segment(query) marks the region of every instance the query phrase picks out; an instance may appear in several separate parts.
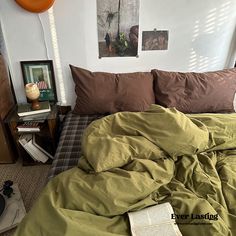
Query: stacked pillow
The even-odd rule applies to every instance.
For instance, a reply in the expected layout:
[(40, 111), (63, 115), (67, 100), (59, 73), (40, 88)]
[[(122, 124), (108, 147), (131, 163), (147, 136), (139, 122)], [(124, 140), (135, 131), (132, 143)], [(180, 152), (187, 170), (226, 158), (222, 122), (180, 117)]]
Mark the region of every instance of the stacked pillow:
[(109, 114), (121, 111), (144, 111), (148, 109), (150, 105), (155, 103), (167, 107), (173, 107), (185, 113), (200, 113), (207, 112), (222, 113), (235, 112), (233, 103), (236, 91), (236, 68), (218, 71), (202, 73), (189, 72), (185, 73), (179, 72), (171, 72), (154, 69), (150, 72), (118, 73), (94, 72), (70, 65), (73, 79), (75, 83), (75, 89), (77, 97), (74, 113), (79, 114)]

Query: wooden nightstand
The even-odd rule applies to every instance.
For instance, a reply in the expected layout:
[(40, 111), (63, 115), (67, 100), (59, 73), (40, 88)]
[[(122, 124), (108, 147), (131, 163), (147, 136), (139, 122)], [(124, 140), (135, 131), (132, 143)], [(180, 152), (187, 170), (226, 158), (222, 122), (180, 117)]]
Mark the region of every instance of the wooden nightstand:
[[(59, 115), (58, 110), (56, 105), (51, 105), (51, 111), (48, 113), (41, 113), (39, 118), (38, 115), (34, 116), (30, 116), (20, 117), (17, 114), (17, 106), (12, 110), (5, 120), (5, 122), (9, 128), (11, 134), (15, 143), (18, 154), (18, 157), (21, 157), (24, 165), (29, 165), (38, 164), (41, 162), (35, 162), (21, 145), (19, 142), (19, 138), (22, 133), (23, 132), (18, 132), (17, 126), (21, 125), (22, 124), (27, 121), (38, 122), (38, 123), (40, 127), (40, 131), (36, 133), (32, 132), (44, 140), (52, 150), (52, 154), (54, 155), (55, 151), (56, 151), (58, 139)], [(52, 159), (48, 159), (47, 163), (52, 161)], [(31, 132), (27, 132), (27, 133), (31, 133)]]

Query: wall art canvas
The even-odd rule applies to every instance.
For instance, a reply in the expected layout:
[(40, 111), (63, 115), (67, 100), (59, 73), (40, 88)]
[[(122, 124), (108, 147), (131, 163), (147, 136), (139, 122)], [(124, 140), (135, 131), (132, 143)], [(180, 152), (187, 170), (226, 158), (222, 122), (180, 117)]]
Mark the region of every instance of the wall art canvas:
[(169, 33), (167, 30), (154, 30), (152, 31), (143, 31), (142, 34), (142, 50), (166, 50), (168, 49), (168, 45)]
[(99, 58), (104, 57), (110, 57), (133, 56), (138, 56), (138, 45), (139, 23), (139, 0), (97, 0), (97, 20), (98, 36), (98, 40)]

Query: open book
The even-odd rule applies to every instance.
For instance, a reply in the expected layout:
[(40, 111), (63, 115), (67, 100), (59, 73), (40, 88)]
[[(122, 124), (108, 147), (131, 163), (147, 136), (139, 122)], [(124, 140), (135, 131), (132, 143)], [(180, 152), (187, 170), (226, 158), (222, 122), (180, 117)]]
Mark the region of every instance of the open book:
[(158, 235), (163, 236), (180, 236), (182, 235), (174, 219), (171, 219), (171, 215), (175, 213), (174, 212), (172, 206), (168, 203), (162, 203), (164, 204), (160, 204), (143, 209), (139, 211), (133, 212), (129, 212), (128, 214), (131, 228), (132, 236), (154, 236)]

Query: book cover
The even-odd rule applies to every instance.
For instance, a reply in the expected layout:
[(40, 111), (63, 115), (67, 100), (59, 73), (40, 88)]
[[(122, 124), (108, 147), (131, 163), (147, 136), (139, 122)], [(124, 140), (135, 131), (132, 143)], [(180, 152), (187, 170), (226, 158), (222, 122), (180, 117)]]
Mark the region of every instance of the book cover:
[(4, 232), (8, 230), (17, 226), (21, 221), (24, 217), (26, 213), (25, 207), (23, 201), (17, 184), (12, 185), (14, 195), (13, 193), (11, 197), (12, 198), (5, 198), (6, 205), (2, 215), (1, 214), (0, 221), (0, 233)]
[(32, 105), (28, 103), (24, 104), (18, 104), (18, 108), (17, 112), (18, 116), (23, 117), (21, 116), (25, 116), (37, 114), (48, 112), (52, 111), (51, 110), (50, 105), (48, 101), (44, 101), (46, 102), (40, 102), (40, 109), (36, 110), (32, 110), (31, 106)]

